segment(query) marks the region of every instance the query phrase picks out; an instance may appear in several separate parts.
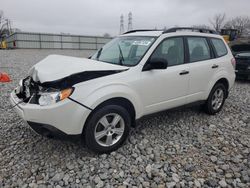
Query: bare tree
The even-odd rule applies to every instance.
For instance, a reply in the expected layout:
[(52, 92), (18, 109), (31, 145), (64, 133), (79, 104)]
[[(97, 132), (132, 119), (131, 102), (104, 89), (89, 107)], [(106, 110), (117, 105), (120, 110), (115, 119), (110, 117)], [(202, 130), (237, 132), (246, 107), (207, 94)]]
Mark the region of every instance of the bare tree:
[(214, 29), (215, 30), (218, 32), (222, 31), (221, 30), (224, 26), (225, 21), (226, 17), (225, 13), (223, 14), (216, 14), (210, 22), (212, 26)]
[(0, 10), (0, 32), (1, 30), (4, 25), (4, 14), (2, 10)]
[(8, 32), (8, 23), (7, 23), (5, 18), (4, 17), (4, 13), (1, 9), (0, 11), (0, 41), (3, 40), (1, 39), (5, 37)]
[(2, 34), (3, 36), (3, 30), (4, 24), (3, 22), (4, 18), (3, 20), (4, 15), (2, 10), (0, 10), (0, 43), (3, 37)]
[(239, 36), (241, 36), (248, 33), (250, 29), (250, 18), (246, 16), (240, 16), (233, 18), (230, 20), (225, 24), (225, 28), (235, 29), (239, 30), (238, 31)]
[(2, 10), (0, 10), (0, 25), (1, 25), (3, 17), (4, 17), (4, 14)]

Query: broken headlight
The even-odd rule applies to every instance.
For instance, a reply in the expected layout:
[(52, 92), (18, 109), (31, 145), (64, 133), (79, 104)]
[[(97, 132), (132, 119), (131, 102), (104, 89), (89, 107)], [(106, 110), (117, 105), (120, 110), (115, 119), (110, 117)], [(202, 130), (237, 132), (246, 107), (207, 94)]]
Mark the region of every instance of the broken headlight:
[(60, 91), (53, 91), (49, 92), (45, 91), (43, 92), (39, 92), (40, 97), (39, 97), (38, 101), (39, 105), (44, 106), (45, 106), (49, 105), (54, 104), (67, 98), (72, 94), (73, 90), (73, 88), (67, 88), (69, 89), (65, 89)]

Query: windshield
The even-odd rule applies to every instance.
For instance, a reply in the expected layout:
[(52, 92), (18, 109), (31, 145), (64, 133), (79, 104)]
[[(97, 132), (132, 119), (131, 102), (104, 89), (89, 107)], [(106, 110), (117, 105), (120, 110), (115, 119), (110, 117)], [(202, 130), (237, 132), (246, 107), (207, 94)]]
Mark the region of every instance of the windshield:
[(91, 58), (92, 59), (104, 62), (121, 65), (128, 66), (134, 66), (139, 63), (139, 62), (155, 40), (155, 38), (153, 37), (129, 36), (131, 37), (119, 37), (114, 39), (105, 45), (94, 54)]

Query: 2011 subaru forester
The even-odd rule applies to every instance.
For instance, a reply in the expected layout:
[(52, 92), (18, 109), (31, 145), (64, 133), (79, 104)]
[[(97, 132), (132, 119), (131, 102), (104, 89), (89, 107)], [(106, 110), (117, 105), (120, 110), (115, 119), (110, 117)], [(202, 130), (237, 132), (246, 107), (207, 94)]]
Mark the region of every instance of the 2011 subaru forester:
[(210, 30), (190, 28), (174, 28), (164, 31), (142, 30), (130, 31), (114, 39), (104, 46), (88, 59), (54, 55), (49, 56), (31, 68), (28, 77), (20, 81), (20, 85), (11, 93), (11, 102), (17, 112), (36, 132), (46, 135), (54, 133), (65, 135), (81, 135), (89, 149), (100, 153), (110, 152), (118, 148), (124, 141), (129, 134), (129, 130), (136, 120), (146, 115), (184, 105), (198, 102), (203, 104), (205, 111), (209, 114), (214, 114), (220, 111), (228, 94), (234, 83), (235, 77), (235, 60), (229, 48), (221, 36)]

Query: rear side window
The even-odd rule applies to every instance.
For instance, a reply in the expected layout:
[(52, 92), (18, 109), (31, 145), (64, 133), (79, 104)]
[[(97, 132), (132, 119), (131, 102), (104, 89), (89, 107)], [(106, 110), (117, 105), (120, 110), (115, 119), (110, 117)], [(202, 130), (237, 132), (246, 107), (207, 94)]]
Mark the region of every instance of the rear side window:
[(184, 63), (184, 47), (183, 38), (175, 37), (177, 38), (169, 38), (164, 40), (156, 49), (152, 55), (151, 58), (160, 58), (164, 59), (168, 61), (168, 66), (172, 66), (179, 65)]
[(227, 53), (228, 52), (226, 47), (224, 43), (221, 39), (211, 39), (212, 43), (214, 47), (218, 57), (220, 57), (226, 55)]
[(211, 55), (209, 46), (207, 42), (206, 38), (200, 37), (188, 37), (187, 39), (188, 43), (189, 51), (190, 62), (194, 62), (198, 61), (207, 60), (211, 58)]

